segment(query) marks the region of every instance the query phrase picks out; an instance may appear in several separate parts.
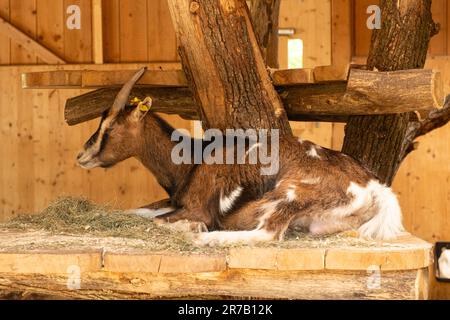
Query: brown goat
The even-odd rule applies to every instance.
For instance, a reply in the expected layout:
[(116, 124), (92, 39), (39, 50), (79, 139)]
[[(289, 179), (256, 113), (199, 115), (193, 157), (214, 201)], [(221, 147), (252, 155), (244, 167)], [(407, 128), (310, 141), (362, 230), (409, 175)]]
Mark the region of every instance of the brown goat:
[[(390, 189), (379, 183), (375, 177), (352, 158), (338, 152), (319, 147), (310, 142), (288, 137), (281, 137), (276, 151), (280, 168), (274, 175), (260, 175), (260, 164), (174, 164), (170, 155), (177, 144), (170, 139), (174, 129), (158, 116), (148, 112), (151, 102), (150, 98), (145, 99), (138, 107), (127, 105), (128, 97), (133, 86), (143, 74), (143, 68), (123, 86), (110, 110), (104, 113), (98, 129), (85, 145), (83, 150), (78, 156), (78, 162), (83, 168), (109, 167), (130, 157), (136, 157), (154, 174), (160, 184), (171, 197), (171, 208), (154, 211), (142, 209), (136, 213), (156, 218), (158, 222), (173, 222), (185, 219), (205, 224), (210, 232), (201, 232), (194, 239), (200, 244), (264, 241), (283, 238), (288, 228), (302, 228), (316, 235), (324, 235), (352, 229), (358, 230), (362, 237), (380, 239), (392, 239), (403, 231), (400, 208), (396, 197)], [(246, 147), (245, 158), (252, 149), (263, 148), (258, 144)], [(225, 147), (224, 154), (231, 152)]]

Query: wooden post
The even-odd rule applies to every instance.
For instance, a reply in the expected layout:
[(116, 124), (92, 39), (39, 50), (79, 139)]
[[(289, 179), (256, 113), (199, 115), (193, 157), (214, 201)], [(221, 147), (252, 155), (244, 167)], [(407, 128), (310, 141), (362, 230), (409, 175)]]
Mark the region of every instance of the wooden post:
[(282, 134), (292, 135), (284, 108), (271, 82), (257, 41), (252, 26), (245, 1), (241, 0), (220, 1), (216, 0), (200, 0), (196, 1), (182, 0), (169, 0), (169, 7), (177, 34), (180, 54), (185, 72), (195, 99), (200, 110), (199, 114), (205, 128), (216, 128), (222, 130), (229, 128), (279, 128)]
[(92, 0), (92, 22), (93, 44), (93, 56), (95, 64), (103, 64), (104, 61), (103, 56), (103, 28), (102, 23), (103, 25), (102, 16), (102, 0)]

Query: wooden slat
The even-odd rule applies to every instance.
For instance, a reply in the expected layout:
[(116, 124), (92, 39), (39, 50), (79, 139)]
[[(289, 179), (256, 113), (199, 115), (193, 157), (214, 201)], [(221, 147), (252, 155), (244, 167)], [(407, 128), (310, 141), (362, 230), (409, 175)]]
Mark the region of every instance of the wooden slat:
[(92, 0), (92, 24), (93, 44), (92, 49), (93, 51), (94, 63), (98, 64), (102, 64), (104, 62), (103, 55), (103, 27), (102, 4), (102, 0)]
[[(64, 40), (64, 59), (69, 63), (89, 63), (93, 61), (92, 49), (93, 43), (92, 26), (91, 11), (91, 0), (64, 0), (63, 4), (64, 16), (63, 36)], [(68, 29), (66, 25), (66, 19), (69, 17), (65, 10), (71, 5), (76, 5), (80, 7), (81, 15), (81, 29)]]
[[(25, 0), (23, 1), (11, 1), (11, 24), (28, 36), (33, 39), (36, 39), (37, 30), (36, 29), (36, 0)], [(34, 52), (29, 49), (24, 48), (23, 44), (13, 42), (11, 48), (11, 64), (34, 64), (37, 62), (37, 58)]]
[(37, 56), (38, 56), (47, 63), (52, 64), (63, 64), (66, 62), (60, 58), (55, 54), (48, 49), (31, 38), (22, 32), (6, 21), (0, 18), (0, 33), (9, 36), (13, 41), (21, 44), (27, 50), (31, 52), (35, 52)]
[(102, 0), (102, 9), (103, 26), (105, 26), (103, 34), (104, 48), (104, 62), (111, 63), (116, 63), (121, 62), (120, 57), (120, 25), (118, 22), (120, 18), (120, 13), (119, 8), (120, 0)]
[[(36, 0), (37, 2), (37, 38), (40, 43), (47, 48), (60, 57), (64, 57), (65, 50), (64, 45), (65, 41), (64, 37), (65, 19), (65, 8), (63, 8), (63, 1)], [(58, 62), (61, 64), (64, 62)]]
[(135, 0), (133, 1), (120, 1), (120, 21), (119, 19), (120, 27), (120, 49), (121, 47), (120, 58), (120, 62), (146, 62), (148, 58), (147, 29), (148, 22), (147, 19), (147, 0)]

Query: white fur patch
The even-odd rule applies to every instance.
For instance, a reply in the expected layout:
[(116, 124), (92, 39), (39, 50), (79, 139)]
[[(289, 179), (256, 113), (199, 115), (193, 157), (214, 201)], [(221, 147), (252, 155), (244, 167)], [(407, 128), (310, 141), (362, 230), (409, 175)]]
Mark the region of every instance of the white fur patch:
[(246, 157), (255, 149), (261, 146), (263, 144), (261, 143), (256, 143), (254, 144), (249, 148), (245, 154)]
[(290, 185), (288, 189), (287, 190), (286, 195), (287, 201), (291, 202), (295, 200), (296, 199), (296, 195), (295, 191), (296, 189), (295, 185)]
[(279, 181), (278, 181), (275, 187), (276, 188), (278, 188), (284, 180), (282, 179)]
[(305, 141), (301, 138), (298, 138), (298, 142), (301, 144), (305, 143), (303, 142)]
[(450, 279), (450, 250), (446, 249), (444, 249), (441, 254), (438, 261), (439, 269), (439, 277), (442, 278)]
[(278, 200), (270, 202), (269, 202), (263, 205), (262, 206), (261, 208), (263, 209), (264, 213), (260, 219), (260, 221), (257, 227), (257, 229), (259, 229), (263, 227), (267, 219), (271, 218), (270, 217), (275, 211), (277, 207), (282, 201), (283, 200)]
[(221, 245), (237, 243), (241, 242), (244, 243), (251, 243), (263, 241), (268, 241), (272, 240), (274, 236), (273, 234), (261, 229), (262, 230), (240, 231), (217, 231), (205, 233), (198, 234), (194, 240), (195, 243), (199, 245)]
[(372, 205), (376, 211), (374, 217), (360, 227), (358, 230), (362, 237), (381, 240), (389, 240), (398, 237), (404, 230), (402, 223), (402, 216), (400, 207), (396, 196), (391, 189), (383, 185), (376, 181), (372, 180), (368, 184), (367, 188), (371, 194), (372, 198)]
[(226, 213), (233, 208), (233, 206), (235, 202), (241, 194), (243, 190), (242, 186), (238, 186), (237, 188), (230, 193), (230, 195), (224, 197), (221, 191), (221, 196), (219, 202), (219, 206), (220, 210), (222, 213)]
[(311, 185), (318, 184), (321, 180), (321, 178), (319, 177), (315, 178), (313, 178), (303, 179), (299, 181), (303, 184), (305, 184)]
[(321, 159), (319, 158), (321, 158), (318, 154), (316, 149), (315, 146), (311, 146), (310, 150), (306, 152), (307, 155), (313, 158)]
[(133, 214), (146, 218), (154, 218), (162, 215), (168, 213), (173, 212), (175, 209), (171, 207), (166, 207), (168, 208), (163, 208), (155, 210), (151, 209), (143, 208), (127, 210), (126, 213)]
[(332, 209), (331, 214), (339, 218), (343, 218), (349, 216), (355, 212), (365, 207), (369, 207), (372, 202), (372, 197), (370, 188), (365, 188), (361, 187), (355, 183), (351, 182), (347, 190), (347, 194), (353, 196), (353, 199), (348, 205)]

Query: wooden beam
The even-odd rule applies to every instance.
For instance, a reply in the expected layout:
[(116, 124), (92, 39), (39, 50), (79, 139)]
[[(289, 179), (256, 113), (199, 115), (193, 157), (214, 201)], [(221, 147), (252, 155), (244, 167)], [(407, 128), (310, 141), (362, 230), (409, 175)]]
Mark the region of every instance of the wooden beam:
[(104, 61), (103, 56), (103, 31), (102, 8), (102, 0), (92, 0), (92, 22), (93, 44), (93, 56), (95, 64), (103, 64)]
[[(366, 115), (399, 113), (413, 111), (433, 110), (443, 106), (438, 102), (443, 100), (439, 74), (431, 70), (413, 70), (394, 72), (378, 72), (356, 69), (351, 69), (348, 82), (342, 81), (313, 84), (278, 86), (277, 91), (282, 100), (289, 119), (295, 121), (312, 121), (345, 122), (350, 115)], [(196, 105), (189, 90), (185, 88), (155, 88), (147, 85), (134, 88), (131, 94), (142, 99), (150, 95), (154, 100), (154, 111), (172, 114), (178, 114), (187, 119), (197, 119)], [(72, 125), (98, 117), (111, 106), (119, 88), (105, 88), (66, 100), (65, 118), (68, 124)]]
[[(101, 88), (113, 86), (120, 86), (130, 78), (136, 70), (78, 70), (74, 71), (67, 70), (63, 71), (51, 71), (26, 73), (22, 75), (22, 88), (26, 89), (59, 88)], [(187, 82), (185, 74), (182, 70), (153, 70), (149, 68), (137, 84), (162, 87), (187, 87)], [(307, 84), (314, 83), (314, 69), (296, 69), (294, 70), (272, 70), (271, 74), (274, 85), (279, 86), (284, 85)]]
[(58, 56), (48, 49), (39, 43), (5, 20), (0, 17), (0, 33), (8, 37), (13, 41), (23, 46), (23, 48), (32, 53), (35, 54), (44, 61), (49, 64), (66, 64), (66, 62)]

